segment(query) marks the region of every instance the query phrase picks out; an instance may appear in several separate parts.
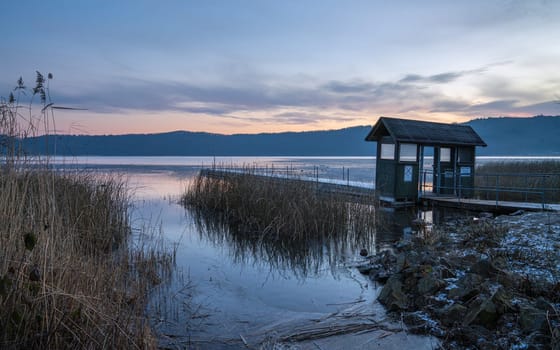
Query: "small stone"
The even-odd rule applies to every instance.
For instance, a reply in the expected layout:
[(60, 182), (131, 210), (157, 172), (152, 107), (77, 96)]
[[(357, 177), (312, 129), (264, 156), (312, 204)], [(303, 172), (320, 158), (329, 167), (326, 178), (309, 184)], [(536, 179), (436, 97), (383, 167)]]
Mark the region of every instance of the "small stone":
[(364, 257), (368, 255), (368, 250), (364, 248), (361, 249), (359, 254)]

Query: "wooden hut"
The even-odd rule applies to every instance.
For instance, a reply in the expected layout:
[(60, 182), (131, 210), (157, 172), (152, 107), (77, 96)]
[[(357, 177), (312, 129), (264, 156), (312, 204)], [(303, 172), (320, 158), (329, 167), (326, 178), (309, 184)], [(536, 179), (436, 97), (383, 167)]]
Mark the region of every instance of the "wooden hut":
[(376, 191), (381, 200), (392, 202), (414, 202), (418, 200), (420, 187), (424, 179), (423, 166), (425, 151), (427, 147), (433, 148), (433, 164), (432, 191), (437, 194), (443, 194), (460, 196), (464, 198), (472, 197), (473, 193), (475, 169), (475, 147), (487, 145), (470, 126), (458, 124), (447, 124), (394, 118), (380, 117), (367, 136), (365, 141), (377, 141), (376, 168)]

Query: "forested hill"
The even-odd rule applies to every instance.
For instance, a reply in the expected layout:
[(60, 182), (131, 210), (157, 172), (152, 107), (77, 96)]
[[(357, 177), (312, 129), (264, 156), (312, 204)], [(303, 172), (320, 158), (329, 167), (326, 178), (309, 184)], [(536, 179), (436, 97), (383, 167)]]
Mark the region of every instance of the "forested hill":
[[(252, 134), (242, 134), (228, 135), (182, 131), (154, 134), (104, 135), (100, 136), (66, 135), (56, 135), (56, 142), (51, 135), (47, 143), (44, 137), (31, 138), (25, 141), (25, 148), (30, 153), (45, 153), (47, 146), (50, 154), (55, 154), (54, 145), (56, 144), (56, 154), (73, 156), (84, 155), (119, 156), (371, 156), (375, 155), (375, 143), (363, 141), (370, 130), (371, 126), (357, 126), (338, 130)], [(489, 118), (473, 120), (465, 124), (471, 125), (489, 146), (485, 148), (478, 148), (478, 155), (512, 156), (517, 155), (560, 155), (560, 116), (538, 116), (530, 118)]]
[(560, 156), (560, 116), (538, 116), (529, 118), (513, 118), (509, 117), (476, 119), (466, 123), (472, 127), (489, 146), (476, 151), (481, 155), (537, 155), (548, 156), (553, 155)]
[[(56, 136), (56, 155), (108, 155), (131, 156), (306, 156), (322, 156), (375, 155), (375, 143), (363, 141), (365, 137), (370, 130), (371, 126), (358, 126), (338, 130), (320, 131), (227, 135), (197, 132), (178, 131), (169, 133), (117, 135), (111, 136), (78, 136), (60, 135)], [(43, 153), (46, 143), (43, 136), (29, 140), (26, 149), (32, 153)], [(51, 155), (54, 151), (54, 143), (51, 139), (48, 143)]]

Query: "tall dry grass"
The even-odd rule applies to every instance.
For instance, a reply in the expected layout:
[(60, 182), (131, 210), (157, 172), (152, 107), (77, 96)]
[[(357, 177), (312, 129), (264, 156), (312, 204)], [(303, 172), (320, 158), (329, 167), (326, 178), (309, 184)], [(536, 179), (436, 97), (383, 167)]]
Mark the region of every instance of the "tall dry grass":
[(256, 175), (248, 167), (243, 173), (232, 173), (225, 178), (210, 177), (199, 174), (190, 185), (183, 197), (183, 203), (194, 211), (199, 226), (212, 233), (215, 240), (229, 240), (243, 259), (243, 252), (249, 252), (292, 269), (296, 268), (305, 273), (310, 269), (317, 269), (324, 253), (333, 258), (346, 249), (371, 247), (375, 230), (376, 211), (374, 206), (361, 203), (350, 202), (345, 198), (337, 195), (318, 192), (313, 182), (281, 179)]
[(541, 161), (502, 161), (485, 163), (478, 166), (475, 181), (475, 186), (480, 197), (492, 199), (496, 198), (496, 187), (502, 189), (497, 195), (500, 200), (525, 201), (541, 203), (560, 203), (560, 160), (543, 160)]
[[(137, 349), (156, 348), (155, 341), (144, 313), (149, 289), (160, 281), (158, 276), (167, 271), (172, 261), (171, 256), (164, 251), (150, 247), (134, 248), (130, 241), (129, 211), (130, 201), (123, 180), (115, 177), (101, 177), (92, 173), (62, 173), (51, 169), (49, 156), (41, 157), (28, 156), (23, 146), (27, 137), (56, 130), (53, 104), (50, 99), (49, 84), (53, 77), (36, 72), (35, 86), (29, 90), (21, 77), (7, 99), (0, 98), (0, 349)], [(40, 107), (33, 107), (33, 99), (39, 97)]]
[(127, 209), (129, 203), (123, 182), (111, 178), (99, 179), (91, 175), (63, 175), (48, 171), (27, 170), (18, 172), (6, 171), (0, 173), (0, 287), (0, 348), (33, 348), (37, 349), (86, 348), (104, 349), (115, 348), (155, 348), (154, 338), (144, 317), (144, 311), (147, 293), (153, 282), (153, 269), (143, 268), (147, 263), (158, 264), (153, 255), (131, 251), (128, 247), (129, 230)]

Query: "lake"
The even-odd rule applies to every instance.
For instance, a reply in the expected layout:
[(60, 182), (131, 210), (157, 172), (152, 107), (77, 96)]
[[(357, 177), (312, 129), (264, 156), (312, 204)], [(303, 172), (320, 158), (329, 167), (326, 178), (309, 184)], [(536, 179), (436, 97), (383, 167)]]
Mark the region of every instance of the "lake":
[[(375, 160), (371, 157), (319, 158), (303, 157), (78, 157), (55, 159), (56, 166), (65, 169), (82, 169), (96, 172), (121, 174), (126, 178), (132, 194), (132, 224), (135, 235), (161, 234), (166, 244), (176, 250), (176, 267), (170, 281), (155, 289), (148, 312), (160, 337), (160, 345), (210, 349), (235, 349), (250, 344), (262, 344), (272, 333), (281, 336), (320, 322), (326, 322), (343, 314), (352, 315), (353, 319), (382, 321), (386, 315), (383, 309), (375, 300), (380, 289), (353, 267), (364, 260), (358, 253), (362, 247), (372, 253), (410, 233), (410, 221), (417, 213), (406, 212), (393, 215), (371, 239), (369, 246), (354, 246), (350, 244), (335, 244), (336, 249), (321, 247), (307, 251), (291, 251), (261, 243), (244, 241), (232, 236), (217, 223), (207, 222), (177, 203), (188, 183), (202, 167), (243, 165), (249, 167), (263, 168), (274, 172), (318, 177), (325, 179), (374, 185)], [(433, 338), (408, 335), (406, 337), (390, 336), (376, 339), (376, 343), (389, 348), (432, 348)], [(348, 339), (322, 343), (325, 348), (336, 348), (342, 344), (349, 348), (368, 348), (374, 333), (362, 332), (348, 343)]]

